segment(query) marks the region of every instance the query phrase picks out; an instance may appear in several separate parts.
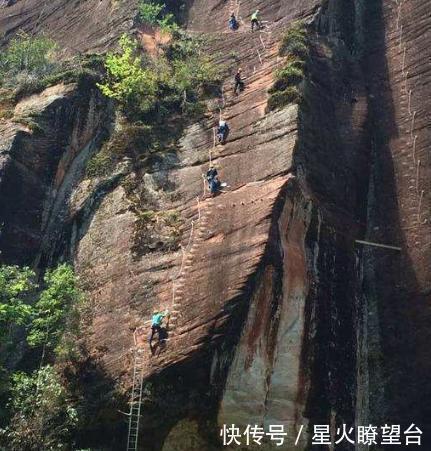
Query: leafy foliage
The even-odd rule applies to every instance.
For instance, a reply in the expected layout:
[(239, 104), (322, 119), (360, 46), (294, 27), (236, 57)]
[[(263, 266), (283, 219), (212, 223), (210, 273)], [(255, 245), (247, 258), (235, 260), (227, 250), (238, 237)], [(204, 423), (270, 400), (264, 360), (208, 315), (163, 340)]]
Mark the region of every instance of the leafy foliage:
[(141, 0), (139, 3), (139, 11), (140, 19), (143, 21), (153, 25), (157, 25), (159, 19), (160, 19), (162, 11), (165, 9), (165, 5), (146, 0)]
[[(0, 324), (2, 333), (1, 348), (1, 364), (7, 361), (8, 355), (13, 352), (15, 359), (21, 354), (15, 349), (9, 353), (10, 344), (4, 339), (15, 330), (15, 338), (20, 337), (21, 344), (25, 336), (25, 329), (15, 326), (24, 326), (29, 329), (27, 340), (31, 346), (43, 346), (41, 366), (46, 350), (55, 350), (57, 355), (66, 351), (70, 354), (70, 344), (71, 338), (76, 344), (76, 335), (72, 336), (71, 324), (76, 320), (76, 307), (81, 298), (72, 267), (65, 263), (45, 273), (43, 290), (37, 293), (38, 286), (33, 281), (36, 275), (28, 268), (20, 268), (16, 266), (0, 266)], [(11, 374), (6, 363), (3, 368), (0, 364), (0, 419), (3, 424), (10, 424), (0, 432), (0, 449), (39, 450), (70, 449), (62, 443), (70, 442), (69, 431), (76, 422), (76, 413), (69, 403), (59, 377), (52, 367), (46, 366), (29, 375), (21, 372)], [(34, 368), (35, 362), (30, 358), (25, 365)], [(47, 355), (53, 362), (54, 352)], [(9, 402), (6, 410), (5, 405), (9, 397)]]
[(156, 100), (157, 88), (157, 81), (156, 76), (153, 71), (143, 67), (142, 60), (136, 53), (137, 48), (135, 42), (126, 35), (122, 35), (119, 45), (122, 51), (118, 54), (108, 53), (105, 64), (108, 74), (108, 80), (106, 84), (97, 84), (101, 90), (105, 95), (118, 101), (128, 109), (148, 111)]
[(34, 306), (34, 311), (29, 333), (27, 339), (28, 343), (32, 346), (37, 346), (44, 345), (50, 348), (54, 348), (58, 343), (64, 328), (66, 317), (72, 306), (80, 300), (81, 295), (76, 285), (76, 281), (73, 270), (68, 264), (62, 264), (53, 270), (46, 273), (44, 279), (46, 286)]
[(160, 27), (162, 31), (171, 33), (177, 31), (179, 29), (176, 23), (174, 15), (170, 13), (166, 12), (166, 5), (163, 3), (156, 2), (152, 0), (141, 0), (139, 3), (139, 16), (142, 21)]
[(9, 449), (34, 451), (39, 450), (61, 450), (70, 449), (71, 435), (78, 422), (77, 410), (69, 399), (58, 374), (52, 366), (46, 365), (29, 375), (22, 372), (15, 373), (12, 378), (9, 406), (12, 413), (12, 419), (10, 426), (0, 431), (1, 440)]
[(48, 38), (42, 36), (38, 37), (34, 37), (29, 35), (24, 32), (20, 32), (17, 37), (13, 39), (4, 53), (0, 54), (0, 73), (5, 77), (9, 77), (24, 73), (30, 76), (39, 77), (51, 73), (56, 66), (55, 59), (55, 51), (57, 48), (55, 42)]
[(9, 388), (9, 380), (10, 372), (7, 368), (6, 363), (13, 353), (15, 349), (13, 345), (13, 341), (17, 326), (25, 326), (30, 322), (32, 309), (29, 303), (29, 298), (36, 286), (33, 282), (35, 275), (29, 268), (20, 268), (16, 266), (8, 266), (4, 265), (0, 267), (0, 419), (4, 418), (6, 414), (4, 407)]
[(306, 61), (309, 51), (307, 31), (303, 22), (295, 22), (283, 36), (279, 51), (280, 56), (286, 57), (286, 61), (282, 68), (275, 73), (275, 80), (272, 86), (268, 91), (271, 95), (268, 101), (268, 110), (280, 108), (290, 103), (298, 103), (301, 99), (301, 95), (298, 87), (304, 78), (306, 66)]
[(206, 85), (216, 83), (220, 75), (219, 71), (201, 51), (201, 41), (182, 35), (171, 43), (165, 50), (165, 54), (153, 59), (145, 58), (139, 54), (136, 44), (130, 37), (123, 35), (120, 41), (120, 53), (108, 55), (105, 64), (108, 75), (106, 82), (98, 85), (105, 95), (118, 101), (129, 118), (141, 118), (145, 117), (162, 118), (179, 109), (185, 102), (196, 101), (203, 92)]
[(13, 325), (25, 325), (30, 321), (32, 310), (26, 299), (30, 293), (37, 287), (33, 281), (35, 276), (34, 272), (28, 268), (20, 268), (17, 266), (0, 266), (0, 342), (4, 340)]

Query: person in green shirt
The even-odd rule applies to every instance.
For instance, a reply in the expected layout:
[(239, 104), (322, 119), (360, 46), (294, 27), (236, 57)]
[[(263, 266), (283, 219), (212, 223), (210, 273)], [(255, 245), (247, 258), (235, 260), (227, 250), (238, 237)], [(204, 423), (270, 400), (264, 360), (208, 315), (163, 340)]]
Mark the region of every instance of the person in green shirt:
[(149, 339), (149, 343), (151, 348), (153, 338), (154, 338), (155, 333), (157, 333), (159, 342), (159, 344), (161, 340), (162, 324), (164, 320), (169, 314), (168, 310), (164, 311), (166, 312), (161, 312), (157, 311), (153, 312), (152, 318), (151, 321), (151, 335)]
[(258, 30), (260, 29), (259, 17), (258, 19), (259, 13), (261, 11), (257, 10), (252, 14), (251, 19), (251, 30), (253, 33), (255, 25)]

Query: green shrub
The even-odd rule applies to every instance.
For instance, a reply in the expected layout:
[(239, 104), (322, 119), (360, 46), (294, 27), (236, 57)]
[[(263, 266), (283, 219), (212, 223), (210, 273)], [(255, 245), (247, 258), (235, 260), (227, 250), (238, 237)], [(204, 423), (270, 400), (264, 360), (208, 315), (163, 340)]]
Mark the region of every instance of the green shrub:
[(274, 92), (279, 90), (283, 90), (290, 86), (296, 85), (300, 83), (304, 77), (304, 73), (303, 69), (299, 68), (293, 64), (289, 63), (289, 64), (283, 67), (283, 68), (276, 72), (276, 80), (273, 86), (270, 91)]
[(71, 449), (72, 434), (78, 422), (78, 414), (74, 405), (70, 400), (59, 376), (52, 366), (46, 365), (29, 375), (21, 372), (13, 374), (11, 384), (11, 390), (9, 402), (9, 407), (11, 411), (12, 419), (8, 427), (0, 431), (0, 438), (6, 449), (37, 451), (35, 450), (62, 450)]
[(34, 272), (28, 268), (21, 268), (17, 266), (10, 266), (2, 265), (0, 268), (0, 374), (0, 421), (3, 422), (7, 414), (5, 407), (8, 395), (9, 387), (10, 365), (6, 365), (10, 358), (16, 359), (17, 351), (15, 342), (17, 338), (16, 333), (19, 326), (24, 326), (28, 325), (31, 319), (32, 309), (30, 301), (32, 296), (35, 292), (36, 286), (34, 282), (35, 276)]
[(157, 89), (157, 74), (148, 67), (144, 68), (142, 58), (137, 55), (137, 47), (135, 42), (128, 35), (123, 35), (120, 40), (120, 54), (115, 54), (111, 53), (107, 55), (105, 65), (108, 75), (108, 79), (106, 83), (99, 83), (98, 86), (105, 95), (116, 100), (127, 109), (134, 111), (141, 111), (145, 112), (151, 109), (156, 101)]
[(7, 82), (10, 78), (22, 73), (35, 77), (45, 76), (47, 74), (52, 73), (57, 66), (55, 59), (55, 52), (57, 45), (51, 39), (41, 36), (36, 37), (28, 35), (24, 32), (20, 32), (10, 43), (5, 52), (0, 55), (0, 70), (3, 80)]
[(13, 101), (17, 102), (22, 98), (42, 91), (48, 87), (60, 83), (79, 82), (81, 77), (91, 75), (96, 77), (96, 71), (100, 71), (103, 66), (94, 55), (75, 57), (67, 61), (60, 61), (57, 57), (57, 46), (54, 41), (42, 36), (33, 37), (21, 31), (10, 43), (4, 52), (0, 54), (0, 85), (13, 90)]
[(93, 56), (86, 56), (83, 58), (75, 58), (58, 65), (56, 70), (52, 73), (40, 78), (24, 76), (17, 76), (13, 98), (15, 103), (24, 97), (38, 93), (51, 86), (61, 83), (80, 83), (85, 80), (90, 80), (93, 84), (101, 78), (100, 74), (103, 68), (103, 61), (100, 65), (96, 55), (93, 60)]
[(10, 43), (4, 52), (0, 53), (0, 85), (9, 88), (14, 88), (15, 92), (14, 99), (16, 101), (22, 97), (42, 90), (49, 85), (49, 81), (50, 77), (54, 76), (61, 70), (62, 64), (57, 60), (56, 55), (57, 45), (51, 40), (43, 36), (33, 37), (21, 31)]
[(173, 14), (166, 12), (166, 4), (157, 2), (150, 0), (140, 0), (138, 8), (140, 20), (148, 23), (152, 25), (159, 26), (162, 31), (172, 33), (178, 31), (179, 29)]
[(220, 71), (201, 50), (202, 45), (200, 41), (180, 34), (164, 49), (164, 54), (152, 59), (145, 59), (138, 53), (136, 44), (132, 39), (125, 35), (120, 39), (120, 53), (108, 55), (105, 64), (108, 76), (105, 82), (98, 84), (103, 93), (107, 96), (117, 100), (128, 118), (149, 120), (153, 122), (159, 119), (163, 120), (174, 112), (180, 112), (185, 102), (197, 102), (204, 93), (206, 85), (218, 83), (220, 76)]
[(299, 91), (297, 87), (289, 87), (284, 90), (276, 92), (269, 97), (268, 104), (268, 110), (271, 111), (276, 109), (281, 108), (291, 103), (297, 103), (301, 100), (301, 96)]
[(0, 344), (3, 344), (10, 332), (13, 325), (26, 325), (30, 320), (32, 312), (32, 308), (29, 304), (28, 299), (29, 295), (35, 290), (36, 285), (33, 281), (35, 277), (34, 272), (28, 268), (20, 268), (17, 266), (6, 266), (4, 265), (0, 267)]
[(164, 4), (155, 3), (150, 0), (141, 0), (138, 7), (140, 19), (143, 21), (153, 25), (157, 25), (158, 21), (161, 17), (161, 13), (166, 8)]
[(284, 65), (275, 74), (275, 80), (268, 92), (271, 96), (268, 100), (268, 110), (279, 108), (291, 103), (300, 101), (301, 97), (298, 86), (302, 81), (304, 77), (306, 68), (306, 59), (308, 55), (308, 44), (307, 31), (303, 22), (295, 22), (288, 30), (283, 37), (281, 43), (279, 51), (280, 55), (286, 57)]

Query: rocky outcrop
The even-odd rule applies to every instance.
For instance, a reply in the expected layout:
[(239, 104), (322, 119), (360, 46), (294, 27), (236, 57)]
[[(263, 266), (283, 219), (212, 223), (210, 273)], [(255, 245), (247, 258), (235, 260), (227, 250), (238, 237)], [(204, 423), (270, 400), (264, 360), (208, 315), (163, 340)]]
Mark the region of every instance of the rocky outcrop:
[(64, 214), (68, 210), (67, 203), (74, 185), (82, 176), (85, 167), (85, 163), (92, 151), (99, 146), (106, 133), (106, 125), (110, 123), (105, 101), (92, 83), (83, 81), (79, 87), (73, 84), (55, 86), (21, 101), (15, 107), (13, 117), (0, 125), (3, 138), (1, 153), (1, 178), (0, 182), (1, 220), (4, 225), (1, 236), (2, 261), (33, 265), (36, 260), (42, 266), (52, 263), (54, 257), (50, 253), (55, 247), (54, 241), (60, 238), (65, 219)]
[[(195, 1), (183, 13), (190, 32), (209, 36), (209, 47), (218, 62), (234, 69), (240, 64), (247, 76), (246, 91), (235, 97), (229, 76), (206, 117), (185, 129), (175, 147), (149, 155), (139, 168), (124, 159), (110, 176), (90, 180), (83, 174), (86, 160), (100, 145), (112, 114), (95, 90), (83, 96), (79, 87), (60, 85), (23, 101), (15, 108), (15, 117), (35, 115), (38, 132), (9, 121), (2, 129), (4, 147), (0, 190), (5, 226), (0, 243), (5, 261), (37, 262), (41, 268), (61, 257), (72, 256), (92, 309), (82, 328), (82, 344), (89, 360), (78, 371), (85, 384), (84, 398), (92, 400), (94, 415), (79, 441), (81, 445), (121, 449), (127, 436), (121, 414), (131, 382), (135, 328), (147, 324), (152, 310), (168, 308), (172, 311), (166, 346), (151, 357), (144, 336), (139, 343), (145, 356), (141, 447), (150, 450), (220, 450), (218, 430), (221, 424), (285, 424), (288, 432), (288, 450), (303, 425), (298, 449), (309, 449), (313, 424), (329, 424), (333, 435), (339, 425), (405, 423), (426, 417), (428, 384), (427, 320), (429, 236), (426, 145), (429, 141), (426, 48), (422, 40), (429, 23), (424, 0), (399, 3), (335, 0), (321, 1), (267, 1), (260, 10), (266, 25), (262, 33), (249, 33), (247, 20), (255, 5), (251, 2)], [(105, 50), (131, 22), (134, 6), (88, 1), (76, 6), (69, 29), (56, 15), (72, 7), (59, 0), (43, 10), (24, 0), (0, 12), (0, 24), (9, 34), (25, 20), (29, 31), (48, 25), (62, 46), (78, 28), (81, 32), (72, 46), (84, 51)], [(308, 24), (311, 43), (302, 103), (267, 113), (267, 91), (280, 64), (276, 45), (289, 24), (300, 17)], [(211, 160), (228, 186), (216, 198), (209, 197), (202, 179)], [(219, 108), (232, 129), (226, 146), (214, 145), (214, 128), (219, 117)], [(402, 252), (358, 247), (356, 238), (401, 246)], [(232, 9), (243, 19), (237, 33), (226, 32), (226, 19)], [(130, 188), (131, 183), (141, 191), (140, 207), (148, 216), (139, 216)], [(4, 11), (17, 12), (6, 26)], [(413, 371), (405, 372), (406, 357), (410, 357)], [(99, 10), (109, 19), (98, 23)], [(353, 449), (345, 442), (336, 449)], [(18, 201), (13, 205), (5, 201), (11, 196)], [(104, 393), (98, 402), (95, 393)]]

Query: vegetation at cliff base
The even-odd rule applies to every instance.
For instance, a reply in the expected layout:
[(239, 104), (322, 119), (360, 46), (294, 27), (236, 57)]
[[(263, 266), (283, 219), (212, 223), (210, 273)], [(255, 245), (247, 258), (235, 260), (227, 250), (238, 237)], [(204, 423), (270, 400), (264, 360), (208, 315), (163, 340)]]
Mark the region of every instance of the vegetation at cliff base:
[(62, 383), (60, 375), (52, 365), (58, 356), (64, 355), (65, 349), (70, 352), (71, 346), (68, 341), (76, 342), (76, 335), (72, 339), (70, 334), (77, 333), (76, 324), (77, 311), (80, 307), (82, 298), (72, 267), (66, 264), (62, 264), (46, 272), (41, 287), (36, 282), (36, 275), (31, 269), (14, 266), (0, 265), (0, 356), (0, 445), (8, 449), (38, 450), (67, 449), (62, 443), (67, 443), (69, 433), (76, 423), (77, 415)]
[(63, 450), (70, 449), (70, 444), (72, 440), (72, 433), (78, 422), (78, 412), (61, 381), (60, 376), (53, 366), (45, 365), (30, 374), (22, 372), (17, 372), (12, 375), (11, 382), (10, 396), (8, 406), (11, 413), (10, 425), (0, 431), (1, 440), (8, 445), (8, 449), (19, 450)]
[(301, 22), (296, 22), (287, 30), (282, 39), (279, 49), (279, 56), (286, 58), (281, 68), (276, 71), (275, 76), (275, 80), (272, 86), (268, 91), (270, 95), (268, 102), (268, 110), (273, 110), (284, 106), (290, 103), (297, 103), (301, 100), (301, 96), (299, 86), (304, 77), (306, 65), (306, 61), (309, 51), (307, 32), (305, 25)]
[(37, 285), (34, 282), (34, 272), (27, 267), (21, 268), (17, 266), (2, 266), (0, 269), (0, 344), (3, 346), (8, 342), (14, 326), (17, 325), (21, 326), (27, 324), (30, 320), (33, 310), (31, 306), (28, 302), (28, 298)]
[(28, 335), (27, 340), (30, 346), (43, 346), (50, 349), (54, 349), (59, 344), (65, 325), (66, 319), (71, 308), (79, 303), (82, 296), (77, 286), (75, 276), (72, 268), (68, 264), (63, 264), (52, 270), (48, 270), (44, 277), (44, 282), (46, 287), (41, 293), (33, 307), (33, 313)]

